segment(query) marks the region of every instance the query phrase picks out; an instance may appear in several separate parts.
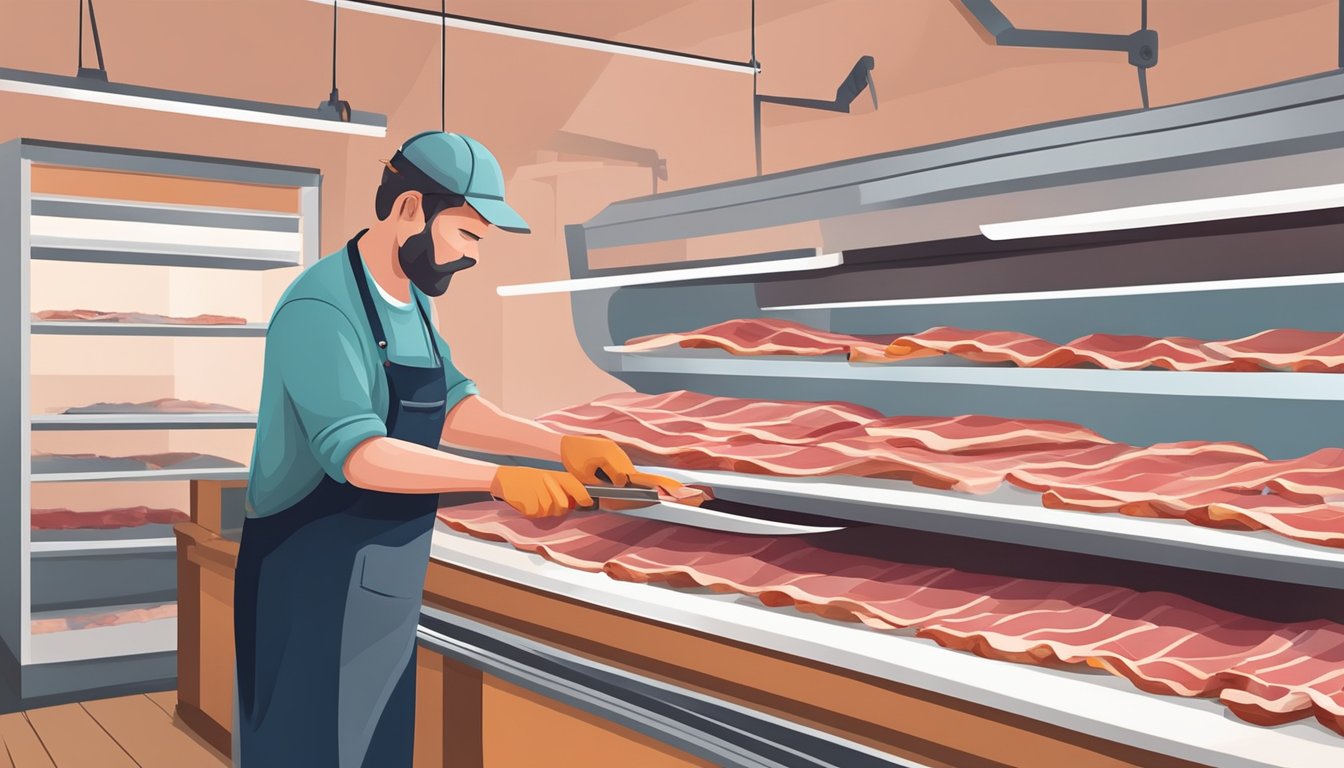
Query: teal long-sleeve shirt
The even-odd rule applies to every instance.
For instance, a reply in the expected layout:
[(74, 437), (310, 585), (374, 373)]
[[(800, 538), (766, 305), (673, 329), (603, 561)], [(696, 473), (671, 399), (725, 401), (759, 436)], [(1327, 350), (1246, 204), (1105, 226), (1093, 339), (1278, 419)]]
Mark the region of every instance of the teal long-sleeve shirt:
[[(344, 483), (343, 462), (354, 447), (370, 437), (385, 436), (389, 399), (387, 383), (344, 248), (305, 269), (283, 295), (268, 325), (261, 397), (247, 493), (248, 516), (271, 516), (293, 505), (314, 489), (324, 474)], [(446, 377), (448, 411), (478, 388), (453, 365), (448, 344), (436, 330), (426, 329), (414, 304), (399, 306), (368, 276), (372, 297), (388, 338), (388, 357), (393, 363), (426, 367), (434, 364), (429, 344), (437, 345)], [(412, 299), (429, 309), (428, 299), (412, 286)]]

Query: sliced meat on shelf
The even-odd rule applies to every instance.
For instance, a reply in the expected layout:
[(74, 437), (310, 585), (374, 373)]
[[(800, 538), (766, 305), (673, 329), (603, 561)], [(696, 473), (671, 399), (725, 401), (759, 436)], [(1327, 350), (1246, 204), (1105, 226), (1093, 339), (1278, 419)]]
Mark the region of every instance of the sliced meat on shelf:
[(170, 603), (155, 606), (88, 612), (33, 619), (30, 626), (32, 634), (44, 634), (101, 627), (141, 623), (177, 617), (177, 603)]
[(948, 353), (976, 362), (1011, 363), (1021, 367), (1054, 368), (1089, 366), (1113, 370), (1135, 370), (1153, 367), (1179, 371), (1198, 371), (1261, 370), (1260, 366), (1252, 362), (1234, 359), (1213, 350), (1203, 340), (1184, 337), (1158, 337), (1098, 333), (1086, 335), (1062, 345), (1019, 332), (938, 327), (920, 333), (897, 338), (888, 349), (889, 355), (898, 358), (924, 350)]
[(1172, 594), (960, 572), (954, 569), (897, 563), (824, 549), (821, 538), (746, 536), (625, 518), (607, 513), (574, 513), (562, 519), (528, 520), (499, 502), (440, 508), (439, 518), (456, 530), (539, 554), (564, 565), (627, 581), (664, 583), (676, 587), (703, 587), (755, 597), (763, 603), (858, 622), (877, 629), (913, 628), (918, 636), (989, 658), (1036, 665), (1097, 668), (1125, 678), (1142, 690), (1158, 694), (1220, 698), (1239, 718), (1271, 726), (1310, 716), (1344, 735), (1344, 626), (1326, 621), (1274, 623), (1221, 610)]
[(543, 416), (540, 420), (561, 432), (604, 435), (624, 445), (637, 461), (689, 470), (712, 470), (792, 477), (849, 475), (910, 481), (924, 487), (981, 494), (999, 489), (1005, 482), (1038, 493), (1048, 508), (1182, 519), (1208, 527), (1266, 531), (1314, 545), (1344, 547), (1344, 449), (1328, 448), (1292, 460), (1270, 460), (1250, 445), (1231, 442), (1186, 441), (1142, 447), (1116, 443), (1085, 428), (1066, 422), (972, 415), (952, 417), (885, 416), (860, 406), (838, 403), (770, 402), (674, 392), (658, 395), (620, 394)]
[(1295, 329), (1271, 329), (1239, 339), (1207, 342), (1205, 348), (1229, 358), (1271, 369), (1310, 372), (1344, 372), (1344, 334), (1336, 331), (1310, 331)]
[(72, 310), (45, 310), (32, 313), (31, 319), (37, 321), (68, 321), (147, 324), (190, 325), (244, 325), (248, 321), (239, 317), (209, 314), (203, 314), (191, 317), (177, 317), (151, 313), (76, 309)]
[(688, 332), (658, 334), (633, 338), (617, 350), (623, 352), (642, 352), (676, 346), (687, 348), (714, 348), (726, 350), (736, 355), (789, 355), (812, 356), (844, 354), (853, 362), (882, 362), (888, 359), (886, 351), (892, 337), (860, 336), (821, 331), (793, 321), (767, 318), (746, 318), (726, 321)]
[(244, 413), (243, 409), (221, 404), (174, 398), (162, 398), (144, 402), (121, 402), (115, 403), (103, 402), (67, 408), (60, 412), (66, 414), (173, 414), (196, 413)]
[(1011, 331), (969, 330), (952, 327), (936, 327), (919, 333), (901, 336), (892, 341), (887, 350), (888, 356), (894, 359), (905, 359), (925, 353), (933, 352), (950, 354), (977, 362), (988, 363), (1006, 362), (1021, 365), (1026, 361), (1042, 359), (1056, 351), (1059, 345), (1028, 334)]
[(137, 527), (149, 524), (173, 524), (189, 521), (189, 516), (183, 511), (171, 508), (152, 508), (143, 506), (87, 511), (78, 511), (62, 508), (32, 509), (30, 527), (34, 530), (118, 529)]
[(117, 457), (90, 453), (66, 454), (36, 452), (31, 455), (31, 469), (34, 474), (74, 473), (83, 472), (143, 471), (165, 469), (210, 469), (243, 468), (243, 464), (217, 456), (190, 452), (175, 452)]

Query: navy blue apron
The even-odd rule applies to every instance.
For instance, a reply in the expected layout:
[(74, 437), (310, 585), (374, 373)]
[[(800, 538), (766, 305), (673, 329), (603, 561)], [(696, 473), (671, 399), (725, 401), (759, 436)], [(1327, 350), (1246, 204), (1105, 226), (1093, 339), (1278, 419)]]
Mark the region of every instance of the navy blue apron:
[[(412, 760), (415, 688), (415, 639), (437, 502), (435, 494), (399, 494), (364, 490), (324, 475), (318, 485), (296, 505), (270, 516), (245, 519), (235, 583), (235, 635), (237, 662), (236, 763), (247, 768), (311, 766), (410, 768)], [(387, 343), (357, 248), (358, 234), (346, 249), (389, 388), (388, 437), (437, 448), (446, 414), (445, 378), (429, 319), (415, 297), (437, 365), (427, 368), (398, 365), (387, 360)]]

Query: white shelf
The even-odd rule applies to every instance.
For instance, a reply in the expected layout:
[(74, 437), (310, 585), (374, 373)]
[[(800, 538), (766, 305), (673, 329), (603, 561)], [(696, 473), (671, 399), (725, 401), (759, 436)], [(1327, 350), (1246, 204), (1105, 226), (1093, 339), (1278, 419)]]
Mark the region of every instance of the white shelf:
[(246, 480), (248, 476), (248, 468), (220, 468), (135, 470), (96, 472), (33, 473), (30, 480), (35, 483), (126, 481), (215, 480)]
[(685, 266), (673, 269), (653, 269), (646, 271), (594, 276), (567, 280), (499, 286), (496, 291), (499, 296), (514, 296), (548, 294), (687, 281), (817, 270), (837, 267), (843, 263), (843, 255), (839, 253), (818, 253), (811, 256), (699, 266)]
[[(177, 646), (177, 617), (171, 617), (150, 621), (37, 634), (31, 635), (29, 664), (56, 663), (175, 651)], [(35, 614), (34, 618), (40, 618), (41, 614)]]
[[(664, 352), (620, 353), (620, 371), (702, 376), (725, 376), (863, 381), (944, 385), (960, 385), (1202, 398), (1246, 398), (1272, 400), (1344, 401), (1344, 375), (1327, 373), (1263, 372), (1198, 372), (1155, 370), (1124, 371), (1072, 368), (1022, 368), (977, 364), (961, 360), (931, 365), (928, 359), (854, 365), (839, 357), (819, 358), (777, 356), (750, 357), (698, 352), (694, 354), (673, 350)], [(618, 347), (606, 347), (607, 351), (618, 352)]]
[(1040, 505), (1039, 494), (1008, 486), (984, 496), (920, 489), (908, 482), (853, 477), (783, 478), (714, 471), (696, 471), (648, 467), (643, 470), (666, 475), (683, 482), (707, 485), (726, 500), (868, 524), (884, 525), (1156, 564), (1278, 581), (1344, 589), (1344, 550), (1302, 543), (1267, 532), (1232, 531), (1198, 526), (1184, 521), (1134, 517), (1117, 514), (1048, 509)]
[(46, 414), (31, 416), (31, 428), (36, 431), (136, 430), (255, 428), (257, 413), (225, 412), (197, 413), (142, 413), (74, 414)]
[(33, 557), (65, 557), (85, 555), (124, 554), (141, 554), (176, 550), (176, 541), (173, 537), (159, 538), (51, 541), (32, 541), (29, 546)]
[(200, 336), (255, 337), (265, 336), (267, 323), (249, 323), (238, 325), (197, 325), (154, 323), (129, 323), (73, 321), (32, 321), (31, 326), (32, 334), (77, 335), (124, 335), (147, 336)]
[(1217, 701), (1152, 695), (1141, 692), (1125, 680), (1105, 674), (1056, 670), (987, 659), (945, 649), (930, 641), (914, 638), (907, 632), (881, 631), (807, 615), (794, 610), (766, 608), (748, 597), (677, 590), (655, 585), (616, 581), (604, 575), (570, 569), (503, 544), (488, 542), (453, 532), (438, 522), (431, 555), (436, 560), (603, 608), (784, 653), (1020, 715), (1082, 733), (1203, 764), (1239, 768), (1295, 768), (1344, 764), (1344, 739), (1307, 720), (1267, 729), (1237, 721)]

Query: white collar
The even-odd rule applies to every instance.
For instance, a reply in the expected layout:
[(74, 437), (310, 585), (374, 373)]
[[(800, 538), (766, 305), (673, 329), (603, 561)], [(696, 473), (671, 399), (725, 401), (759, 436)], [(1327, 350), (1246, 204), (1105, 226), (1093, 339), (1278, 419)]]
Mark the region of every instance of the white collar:
[[(384, 300), (395, 308), (404, 309), (411, 307), (412, 305), (410, 301), (402, 301), (390, 295), (383, 288), (367, 269), (367, 265), (365, 268), (370, 281)], [(414, 300), (413, 295), (413, 288), (412, 291), (412, 301)]]

